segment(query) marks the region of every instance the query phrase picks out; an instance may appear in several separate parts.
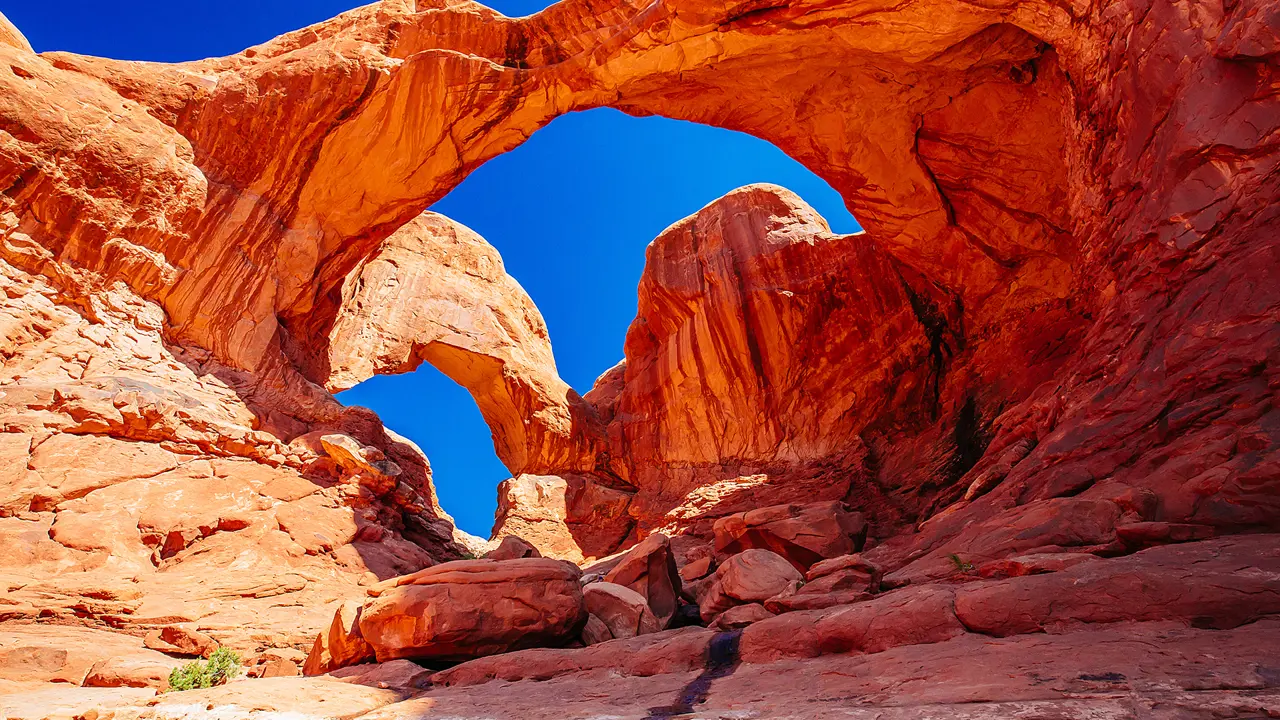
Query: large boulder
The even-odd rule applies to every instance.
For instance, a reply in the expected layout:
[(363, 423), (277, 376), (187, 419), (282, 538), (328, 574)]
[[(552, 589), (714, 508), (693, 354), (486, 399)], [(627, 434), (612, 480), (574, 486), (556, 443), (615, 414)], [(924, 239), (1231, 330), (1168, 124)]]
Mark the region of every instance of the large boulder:
[(787, 591), (766, 601), (763, 606), (775, 613), (826, 608), (860, 602), (871, 598), (880, 588), (882, 568), (867, 561), (859, 553), (822, 561), (812, 566), (806, 574), (806, 584), (794, 592)]
[(459, 661), (513, 650), (565, 643), (578, 635), (586, 618), (578, 569), (569, 563), (545, 558), (524, 558), (504, 561), (470, 560), (446, 563), (376, 585), (369, 590), (376, 598), (364, 607), (359, 625), (363, 636), (373, 649), (379, 662), (401, 658)]
[(663, 627), (668, 625), (678, 609), (680, 592), (682, 585), (668, 537), (662, 534), (656, 533), (647, 537), (628, 552), (605, 576), (605, 581), (630, 588), (646, 598), (650, 609)]
[(502, 538), (495, 547), (484, 554), (483, 558), (491, 560), (507, 560), (531, 557), (543, 557), (536, 547), (516, 535), (509, 535)]
[(727, 516), (716, 521), (713, 527), (716, 555), (722, 559), (751, 548), (768, 549), (782, 556), (802, 572), (821, 560), (846, 555), (858, 551), (866, 538), (867, 524), (861, 514), (847, 511), (842, 502), (830, 501), (805, 504), (775, 505)]
[(627, 638), (660, 631), (662, 627), (650, 609), (644, 596), (627, 587), (608, 582), (596, 582), (586, 586), (583, 590), (586, 609), (591, 615), (600, 619), (608, 629), (613, 638)]
[(705, 591), (699, 598), (699, 607), (702, 619), (707, 622), (711, 622), (722, 613), (738, 604), (759, 603), (778, 595), (794, 591), (803, 581), (803, 576), (783, 557), (771, 551), (762, 549), (751, 549), (729, 558), (717, 569)]

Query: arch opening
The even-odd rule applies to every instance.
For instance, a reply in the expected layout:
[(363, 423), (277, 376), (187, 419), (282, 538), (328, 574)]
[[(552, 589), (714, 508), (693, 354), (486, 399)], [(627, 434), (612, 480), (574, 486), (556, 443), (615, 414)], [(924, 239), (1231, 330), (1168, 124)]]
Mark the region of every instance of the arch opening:
[[(769, 142), (731, 130), (661, 117), (634, 117), (612, 109), (598, 109), (562, 115), (523, 144), (481, 166), (431, 209), (475, 231), (498, 251), (507, 274), (517, 279), (541, 316), (532, 327), (544, 320), (557, 370), (572, 403), (622, 358), (623, 340), (637, 312), (637, 286), (644, 267), (646, 246), (669, 226), (742, 185), (767, 182), (791, 189), (817, 210), (838, 234), (859, 232), (861, 228), (832, 186)], [(344, 404), (360, 404), (375, 410), (392, 429), (418, 443), (427, 452), (442, 505), (466, 532), (488, 538), (497, 504), (497, 484), (514, 475), (539, 468), (520, 467), (519, 448), (501, 448), (507, 466), (498, 457), (490, 424), (508, 413), (448, 360), (470, 354), (475, 347), (448, 339), (402, 351), (407, 357), (382, 363), (381, 374), (337, 395)], [(351, 375), (352, 380), (377, 372), (366, 368)]]

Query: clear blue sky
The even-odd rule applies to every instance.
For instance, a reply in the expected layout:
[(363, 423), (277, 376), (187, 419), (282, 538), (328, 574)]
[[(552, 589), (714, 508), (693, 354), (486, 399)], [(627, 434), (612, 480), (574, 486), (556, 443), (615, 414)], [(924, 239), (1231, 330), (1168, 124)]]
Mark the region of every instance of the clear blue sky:
[[(485, 164), (433, 208), (477, 231), (502, 252), (507, 269), (534, 299), (547, 321), (561, 376), (584, 394), (597, 376), (621, 359), (623, 337), (636, 311), (636, 288), (643, 266), (644, 247), (664, 228), (738, 186), (770, 181), (795, 191), (826, 217), (838, 233), (859, 229), (834, 189), (770, 144), (739, 133), (661, 118), (635, 118), (604, 108), (559, 118), (518, 148)], [(229, 54), (359, 5), (341, 0), (233, 0), (179, 3), (155, 0), (45, 3), (0, 0), (0, 8), (40, 51), (63, 50), (127, 59), (175, 61)], [(414, 374), (375, 378), (338, 396), (343, 403), (374, 408), (391, 428), (417, 442), (430, 458), (442, 504), (466, 531), (487, 537), (492, 524), (497, 484), (510, 475), (495, 456), (489, 432), (469, 395), (435, 370), (425, 366)], [(490, 5), (509, 15), (529, 14), (546, 4), (537, 0), (495, 1)]]

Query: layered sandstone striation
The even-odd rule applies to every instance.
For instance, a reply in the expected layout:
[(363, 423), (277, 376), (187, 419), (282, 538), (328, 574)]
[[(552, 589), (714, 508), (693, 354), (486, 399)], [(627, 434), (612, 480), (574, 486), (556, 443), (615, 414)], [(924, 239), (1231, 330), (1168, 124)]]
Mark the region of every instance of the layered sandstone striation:
[[(290, 711), (300, 696), (341, 698), (345, 716), (386, 706), (371, 717), (588, 716), (621, 706), (640, 718), (678, 715), (692, 686), (717, 710), (818, 717), (839, 701), (881, 716), (958, 715), (1275, 715), (1275, 536), (1280, 509), (1280, 258), (1276, 67), (1280, 18), (1268, 4), (1002, 0), (729, 2), (572, 0), (515, 20), (474, 4), (383, 0), (230, 57), (166, 66), (34, 51), (0, 18), (0, 547), (2, 681), (37, 695), (8, 705), (74, 714), (146, 697), (154, 688), (76, 688), (89, 682), (154, 683), (166, 663), (141, 642), (173, 626), (249, 652), (307, 648), (325, 631), (321, 658), (368, 657), (340, 609), (377, 580), (415, 572), (463, 552), (433, 494), (427, 460), (365, 410), (341, 407), (327, 391), (429, 361), (473, 392), (512, 475), (496, 534), (527, 534), (540, 552), (585, 560), (643, 542), (606, 577), (644, 597), (659, 625), (672, 625), (689, 600), (678, 570), (707, 585), (738, 575), (744, 553), (712, 558), (716, 521), (774, 504), (843, 503), (869, 523), (862, 554), (796, 591), (793, 563), (773, 562), (788, 593), (720, 591), (706, 607), (734, 611), (742, 636), (690, 629), (484, 658), (434, 678), (440, 686), (423, 698), (408, 673), (352, 690), (338, 678), (264, 680), (257, 707)], [(557, 378), (543, 321), (491, 248), (467, 229), (424, 210), (482, 162), (515, 146), (559, 114), (604, 105), (742, 130), (772, 142), (831, 182), (867, 230), (841, 237), (787, 190), (762, 185), (739, 189), (669, 228), (651, 245), (623, 361), (583, 399)], [(586, 614), (570, 568), (558, 565), (565, 612), (544, 641), (568, 643)], [(201, 708), (238, 701), (231, 687), (201, 696)], [(602, 696), (594, 672), (605, 668), (623, 678)], [(176, 697), (133, 715), (163, 718)], [(60, 695), (41, 695), (34, 682), (61, 682)], [(400, 622), (427, 614), (408, 598)], [(433, 642), (425, 626), (398, 644)], [(483, 652), (526, 646), (508, 637)], [(515, 618), (529, 593), (512, 591)]]

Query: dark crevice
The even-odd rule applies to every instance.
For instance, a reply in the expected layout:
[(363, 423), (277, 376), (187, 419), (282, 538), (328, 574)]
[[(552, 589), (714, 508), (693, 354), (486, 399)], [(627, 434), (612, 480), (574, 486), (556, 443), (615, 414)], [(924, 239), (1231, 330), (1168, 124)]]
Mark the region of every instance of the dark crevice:
[(684, 687), (675, 701), (671, 705), (649, 708), (648, 713), (644, 720), (664, 720), (694, 713), (696, 705), (704, 704), (709, 696), (711, 686), (714, 680), (732, 675), (740, 663), (740, 643), (742, 629), (718, 633), (712, 638), (707, 651), (707, 658), (704, 671)]
[(914, 314), (923, 327), (930, 346), (929, 353), (929, 369), (927, 397), (931, 417), (937, 419), (940, 410), (941, 382), (947, 364), (955, 352), (946, 338), (949, 328), (948, 318), (933, 300), (918, 293), (899, 273), (899, 278), (911, 306)]
[(957, 482), (974, 467), (984, 454), (990, 440), (983, 426), (974, 397), (968, 397), (957, 416), (954, 434), (955, 452), (947, 469), (948, 486)]

